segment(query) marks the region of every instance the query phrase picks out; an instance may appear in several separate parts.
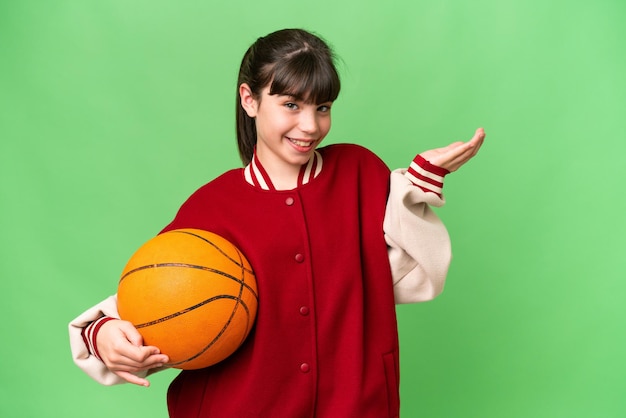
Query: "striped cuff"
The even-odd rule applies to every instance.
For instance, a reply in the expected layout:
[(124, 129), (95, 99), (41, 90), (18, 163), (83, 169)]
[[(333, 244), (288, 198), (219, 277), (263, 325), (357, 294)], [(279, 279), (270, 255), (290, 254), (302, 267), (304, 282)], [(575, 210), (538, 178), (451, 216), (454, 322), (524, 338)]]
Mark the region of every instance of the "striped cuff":
[(94, 355), (97, 359), (102, 360), (99, 354), (97, 347), (96, 341), (97, 335), (102, 325), (111, 320), (117, 319), (117, 318), (105, 316), (93, 322), (88, 325), (87, 327), (83, 328), (82, 333), (83, 340), (90, 354)]
[(432, 164), (420, 155), (417, 155), (410, 165), (405, 175), (413, 184), (419, 187), (426, 192), (431, 192), (435, 193), (441, 197), (442, 195), (444, 176), (450, 172), (448, 170)]

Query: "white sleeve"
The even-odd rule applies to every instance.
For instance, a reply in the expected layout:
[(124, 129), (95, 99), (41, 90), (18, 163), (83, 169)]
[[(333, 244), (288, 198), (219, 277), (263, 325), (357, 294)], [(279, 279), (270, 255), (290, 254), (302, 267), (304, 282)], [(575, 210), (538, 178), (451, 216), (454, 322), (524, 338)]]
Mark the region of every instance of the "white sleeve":
[(117, 296), (113, 295), (96, 305), (90, 308), (69, 323), (69, 328), (70, 346), (74, 362), (91, 377), (98, 382), (105, 385), (111, 385), (127, 382), (118, 376), (107, 368), (105, 364), (90, 352), (83, 339), (82, 334), (83, 329), (93, 322), (104, 316), (119, 318), (117, 310)]
[(436, 193), (424, 191), (405, 176), (406, 170), (398, 169), (391, 172), (390, 191), (384, 221), (384, 230), (392, 272), (395, 300), (397, 304), (420, 302), (430, 300), (442, 292), (451, 258), (451, 247), (449, 235), (444, 225), (434, 212), (430, 206), (441, 207), (446, 201)]

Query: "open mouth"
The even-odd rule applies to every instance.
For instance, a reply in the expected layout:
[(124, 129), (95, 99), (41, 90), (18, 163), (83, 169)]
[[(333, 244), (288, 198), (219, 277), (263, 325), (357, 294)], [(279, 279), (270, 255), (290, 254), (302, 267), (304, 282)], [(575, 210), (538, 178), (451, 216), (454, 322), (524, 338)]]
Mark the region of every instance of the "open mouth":
[(286, 137), (288, 141), (300, 148), (308, 148), (312, 147), (315, 143), (317, 141), (313, 140), (301, 140), (288, 137)]

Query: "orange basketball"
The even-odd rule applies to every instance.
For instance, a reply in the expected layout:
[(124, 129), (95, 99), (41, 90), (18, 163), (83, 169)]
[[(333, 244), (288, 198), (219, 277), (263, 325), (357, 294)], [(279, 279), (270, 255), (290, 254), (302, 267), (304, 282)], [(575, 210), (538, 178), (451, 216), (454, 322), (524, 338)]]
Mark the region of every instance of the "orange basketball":
[(255, 276), (247, 259), (235, 246), (225, 239), (213, 233), (195, 229), (179, 229), (160, 234), (147, 242), (131, 257), (122, 274), (118, 288), (118, 308), (121, 319), (130, 321), (142, 335), (145, 345), (154, 345), (170, 358), (169, 366), (181, 369), (197, 369), (212, 365), (228, 357), (242, 344), (252, 328), (256, 315), (258, 299)]

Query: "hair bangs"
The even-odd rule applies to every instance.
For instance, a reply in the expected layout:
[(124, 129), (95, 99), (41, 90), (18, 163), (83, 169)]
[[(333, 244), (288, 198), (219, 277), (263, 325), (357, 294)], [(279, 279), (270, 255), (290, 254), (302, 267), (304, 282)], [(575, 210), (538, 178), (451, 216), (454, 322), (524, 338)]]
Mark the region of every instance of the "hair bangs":
[(273, 70), (273, 78), (268, 94), (288, 95), (308, 103), (319, 104), (335, 101), (340, 91), (340, 81), (336, 70), (333, 65), (322, 60), (310, 51), (305, 50), (294, 54), (290, 59), (277, 63)]

